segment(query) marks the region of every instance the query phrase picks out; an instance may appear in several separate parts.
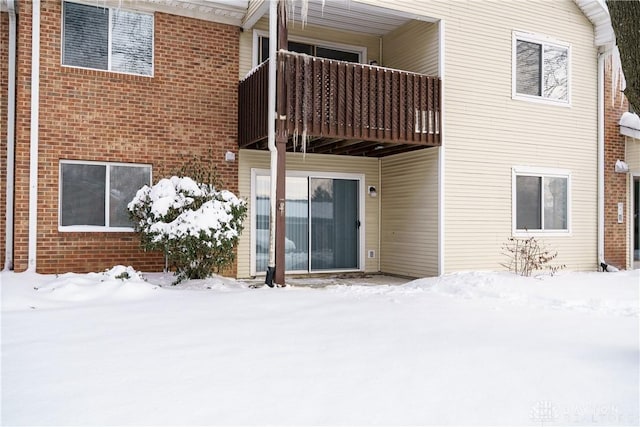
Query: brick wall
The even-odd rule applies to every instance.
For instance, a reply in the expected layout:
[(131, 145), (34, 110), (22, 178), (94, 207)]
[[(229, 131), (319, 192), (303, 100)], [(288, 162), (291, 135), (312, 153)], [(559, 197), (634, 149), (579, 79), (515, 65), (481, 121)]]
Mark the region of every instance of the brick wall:
[(5, 233), (6, 227), (5, 217), (6, 207), (6, 159), (7, 142), (6, 135), (7, 113), (7, 103), (8, 61), (9, 24), (8, 13), (2, 12), (0, 15), (0, 270), (4, 268), (6, 235)]
[[(239, 28), (160, 13), (155, 14), (154, 78), (61, 67), (61, 4), (56, 1), (41, 2), (41, 54), (37, 271), (42, 273), (99, 271), (117, 264), (131, 265), (141, 271), (160, 270), (163, 264), (161, 255), (140, 252), (138, 235), (131, 233), (58, 232), (59, 163), (60, 159), (146, 163), (152, 164), (154, 182), (180, 168), (186, 160), (196, 156), (214, 163), (225, 188), (237, 193), (237, 163), (224, 162), (225, 151), (237, 152), (237, 89)], [(16, 246), (15, 267), (18, 272), (27, 268), (28, 198), (30, 58), (21, 58), (20, 63), (18, 100), (19, 104), (16, 192)], [(21, 1), (20, 39), (23, 46), (31, 43), (31, 12), (29, 2)]]
[[(605, 260), (609, 263), (622, 268), (626, 268), (628, 249), (626, 208), (627, 198), (627, 175), (613, 172), (616, 160), (625, 160), (625, 137), (620, 135), (618, 122), (624, 112), (628, 111), (628, 104), (622, 93), (618, 92), (614, 101), (612, 95), (611, 73), (608, 66), (606, 72), (604, 96), (605, 110), (605, 145), (604, 168), (605, 191), (604, 218), (605, 231), (604, 232)], [(620, 202), (625, 203), (625, 215), (623, 223), (618, 224), (617, 207)]]

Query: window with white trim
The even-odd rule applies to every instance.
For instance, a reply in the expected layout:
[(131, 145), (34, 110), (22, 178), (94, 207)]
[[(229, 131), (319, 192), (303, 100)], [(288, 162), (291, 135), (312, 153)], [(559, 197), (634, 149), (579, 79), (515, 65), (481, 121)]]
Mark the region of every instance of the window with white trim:
[(62, 65), (149, 76), (153, 75), (153, 48), (154, 18), (152, 14), (129, 11), (119, 8), (107, 8), (98, 6), (64, 1), (63, 8)]
[(71, 161), (60, 161), (60, 186), (59, 225), (61, 230), (103, 231), (112, 229), (116, 231), (122, 231), (133, 230), (133, 224), (129, 219), (127, 205), (134, 197), (139, 189), (146, 185), (151, 185), (151, 165), (115, 163)]
[(568, 104), (570, 100), (570, 45), (559, 42), (553, 42), (541, 37), (514, 33), (513, 38), (513, 94), (514, 98), (534, 100), (542, 100)]
[(514, 233), (520, 233), (533, 232), (566, 233), (570, 231), (570, 172), (562, 170), (542, 170), (514, 168), (513, 173), (513, 179)]

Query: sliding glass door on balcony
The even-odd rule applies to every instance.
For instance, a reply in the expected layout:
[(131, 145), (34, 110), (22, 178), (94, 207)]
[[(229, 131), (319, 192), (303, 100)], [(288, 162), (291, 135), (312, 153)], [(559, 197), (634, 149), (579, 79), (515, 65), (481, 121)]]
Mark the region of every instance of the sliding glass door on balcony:
[[(334, 178), (306, 176), (288, 176), (286, 180), (286, 200), (285, 269), (289, 272), (314, 272), (344, 270), (358, 270), (360, 266), (360, 178)], [(261, 273), (266, 271), (268, 264), (270, 200), (270, 177), (263, 174), (255, 174), (254, 184), (255, 230), (255, 273)]]

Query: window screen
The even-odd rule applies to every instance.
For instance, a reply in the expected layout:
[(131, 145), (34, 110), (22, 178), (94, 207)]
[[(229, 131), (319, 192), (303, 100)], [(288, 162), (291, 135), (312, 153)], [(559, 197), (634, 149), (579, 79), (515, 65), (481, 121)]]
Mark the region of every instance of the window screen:
[(541, 178), (529, 176), (517, 176), (516, 181), (516, 195), (517, 217), (516, 221), (517, 229), (536, 230), (541, 229)]
[(78, 225), (86, 225), (105, 226), (105, 205), (106, 167), (102, 165), (76, 164), (62, 164), (61, 222), (61, 226)]
[(568, 230), (569, 206), (569, 196), (568, 192), (569, 186), (568, 177), (517, 175), (516, 180), (516, 229), (529, 231), (552, 230)]
[(517, 94), (533, 96), (551, 100), (564, 101), (569, 101), (569, 51), (568, 47), (550, 44), (543, 42), (538, 43), (532, 41), (516, 40), (515, 89)]
[(140, 188), (151, 183), (151, 166), (90, 163), (66, 163), (62, 162), (61, 169), (60, 226), (95, 226), (108, 228), (113, 227), (134, 227), (129, 219), (127, 206)]
[(105, 8), (65, 2), (64, 7), (63, 64), (65, 65), (108, 70), (108, 50), (109, 10)]
[(63, 50), (62, 61), (64, 65), (144, 75), (152, 75), (153, 67), (153, 45), (154, 19), (153, 15), (128, 11), (117, 8), (113, 9), (69, 2), (64, 2)]
[(540, 59), (541, 45), (534, 43), (519, 40), (517, 43), (517, 59), (516, 82), (516, 89), (517, 93), (539, 96), (541, 95), (541, 64)]

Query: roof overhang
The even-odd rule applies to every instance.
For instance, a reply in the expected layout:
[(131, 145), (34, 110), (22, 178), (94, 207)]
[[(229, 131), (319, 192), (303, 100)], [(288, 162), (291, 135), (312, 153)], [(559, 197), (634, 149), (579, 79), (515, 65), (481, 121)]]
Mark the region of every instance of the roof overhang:
[(248, 7), (248, 0), (133, 0), (72, 0), (98, 6), (115, 8), (124, 7), (128, 9), (150, 12), (159, 12), (237, 26), (241, 26)]
[[(386, 8), (352, 0), (308, 0), (305, 25), (329, 28), (345, 31), (349, 31), (377, 36), (385, 35), (411, 20), (418, 20), (428, 22), (436, 22), (436, 19), (416, 14)], [(252, 0), (242, 26), (245, 30), (250, 29), (263, 17), (268, 14), (268, 0)], [(288, 11), (290, 19), (297, 23), (302, 22), (302, 9), (299, 3), (294, 2), (295, 7)]]
[(602, 50), (607, 50), (613, 48), (615, 45), (615, 37), (608, 9), (604, 0), (573, 0), (587, 18), (594, 26), (594, 44)]
[(637, 114), (629, 112), (625, 112), (622, 116), (619, 122), (620, 128), (620, 134), (631, 137), (636, 139), (640, 139), (640, 118)]

